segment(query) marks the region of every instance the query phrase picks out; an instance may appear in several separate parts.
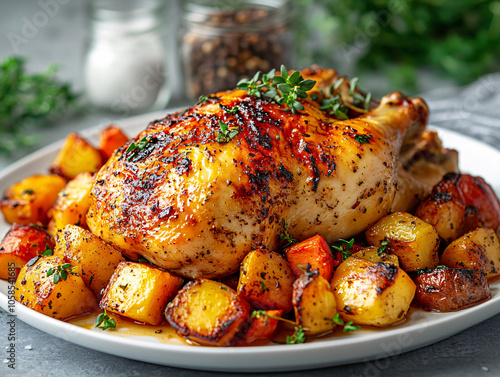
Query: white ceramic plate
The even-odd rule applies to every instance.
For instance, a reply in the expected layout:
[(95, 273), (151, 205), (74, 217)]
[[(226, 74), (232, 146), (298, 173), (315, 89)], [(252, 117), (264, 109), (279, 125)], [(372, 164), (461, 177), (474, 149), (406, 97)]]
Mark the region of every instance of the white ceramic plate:
[[(15, 305), (15, 314), (21, 320), (49, 334), (85, 347), (127, 358), (170, 366), (204, 370), (249, 372), (299, 370), (359, 362), (399, 354), (439, 341), (500, 313), (500, 280), (491, 285), (492, 298), (483, 304), (454, 313), (429, 313), (416, 311), (411, 314), (411, 319), (401, 325), (381, 330), (363, 330), (350, 334), (298, 345), (272, 345), (253, 347), (216, 348), (191, 346), (175, 342), (171, 344), (159, 343), (157, 339), (145, 337), (119, 337), (110, 332), (92, 331), (47, 317), (21, 305)], [(460, 165), (462, 171), (482, 176), (500, 193), (500, 175), (498, 171), (500, 152), (482, 143), (440, 128), (439, 133), (446, 146), (456, 149), (460, 152)], [(0, 173), (0, 192), (4, 192), (7, 186), (33, 173), (43, 172), (49, 165), (63, 142), (58, 142), (24, 158)], [(134, 117), (118, 122), (131, 136), (146, 127), (151, 120), (162, 116), (163, 112)], [(0, 306), (8, 311), (8, 283), (0, 280)], [(82, 133), (91, 141), (97, 142), (99, 127)], [(0, 223), (0, 235), (5, 234), (9, 227), (1, 218)]]

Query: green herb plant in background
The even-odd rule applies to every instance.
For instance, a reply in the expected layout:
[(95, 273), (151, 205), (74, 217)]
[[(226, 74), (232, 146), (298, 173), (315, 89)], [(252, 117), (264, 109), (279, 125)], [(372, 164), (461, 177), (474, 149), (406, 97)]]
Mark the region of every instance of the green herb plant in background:
[(385, 74), (397, 89), (405, 89), (411, 92), (418, 91), (418, 74), (422, 68), (441, 76), (451, 78), (458, 84), (466, 84), (489, 72), (500, 70), (500, 1), (496, 0), (352, 0), (295, 0), (299, 9), (296, 31), (296, 45), (299, 49), (300, 64), (304, 66), (314, 63), (339, 69), (348, 66), (352, 73), (375, 71)]
[(36, 142), (37, 138), (33, 130), (48, 126), (57, 118), (79, 109), (79, 95), (72, 92), (69, 84), (62, 83), (56, 79), (55, 74), (58, 68), (53, 64), (43, 73), (27, 73), (25, 69), (25, 59), (18, 57), (11, 57), (0, 63), (0, 154), (7, 156), (14, 152), (32, 145)]

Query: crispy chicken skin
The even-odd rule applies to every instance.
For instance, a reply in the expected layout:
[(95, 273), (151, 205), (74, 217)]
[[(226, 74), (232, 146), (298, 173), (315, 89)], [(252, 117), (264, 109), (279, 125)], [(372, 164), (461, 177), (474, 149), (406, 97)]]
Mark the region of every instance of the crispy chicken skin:
[[(117, 151), (97, 174), (91, 196), (92, 203), (87, 218), (89, 229), (133, 259), (141, 257), (182, 276), (194, 278), (220, 277), (236, 271), (245, 255), (255, 247), (277, 248), (285, 219), (292, 237), (301, 240), (319, 233), (329, 242), (358, 234), (391, 210), (398, 188), (398, 171), (404, 168), (398, 158), (402, 146), (406, 154), (420, 139), (428, 119), (428, 108), (422, 99), (408, 99), (397, 91), (385, 97), (379, 103), (372, 101), (368, 112), (364, 114), (353, 107), (349, 112), (350, 120), (338, 120), (320, 109), (321, 100), (330, 87), (340, 78), (334, 70), (311, 67), (301, 72), (303, 76), (317, 81), (308, 98), (300, 101), (305, 109), (293, 115), (286, 105), (279, 105), (266, 98), (255, 98), (240, 90), (217, 93), (193, 107), (153, 122), (133, 140)], [(428, 194), (445, 172), (438, 172), (429, 187), (418, 187), (417, 191), (406, 188), (400, 197)], [(231, 127), (237, 127), (239, 132), (227, 142), (216, 140), (221, 130), (220, 121)], [(345, 80), (334, 93), (344, 98), (349, 95), (349, 81)], [(398, 198), (398, 210), (404, 205), (404, 200)], [(358, 135), (366, 135), (365, 142)]]

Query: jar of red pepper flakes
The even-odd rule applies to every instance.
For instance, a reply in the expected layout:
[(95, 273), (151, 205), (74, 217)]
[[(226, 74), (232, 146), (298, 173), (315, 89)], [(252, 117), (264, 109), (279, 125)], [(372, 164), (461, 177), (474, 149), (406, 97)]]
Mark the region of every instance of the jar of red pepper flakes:
[(294, 15), (293, 0), (192, 0), (182, 2), (183, 18), (183, 28), (180, 41), (181, 66), (183, 70), (186, 96), (191, 99), (219, 91), (235, 88), (238, 81), (244, 77), (251, 77), (258, 71), (267, 72), (273, 68), (279, 69), (280, 65), (291, 66), (293, 55), (293, 32), (291, 24)]

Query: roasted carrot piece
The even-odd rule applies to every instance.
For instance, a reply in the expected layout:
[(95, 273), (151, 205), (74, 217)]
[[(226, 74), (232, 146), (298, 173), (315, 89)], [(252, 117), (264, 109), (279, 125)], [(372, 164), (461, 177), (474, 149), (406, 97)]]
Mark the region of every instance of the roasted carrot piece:
[(101, 152), (106, 159), (109, 159), (116, 149), (124, 145), (130, 138), (125, 134), (121, 128), (114, 124), (110, 124), (110, 125), (99, 133), (99, 148)]
[(269, 310), (267, 311), (262, 310), (258, 311), (255, 311), (252, 313), (250, 326), (244, 337), (237, 345), (249, 344), (255, 341), (260, 340), (268, 340), (270, 341), (277, 327), (278, 323), (278, 319), (275, 317), (281, 317), (283, 312), (282, 310)]
[(333, 275), (334, 267), (334, 260), (328, 244), (320, 235), (316, 235), (301, 242), (291, 246), (285, 250), (286, 257), (291, 266), (293, 272), (296, 277), (300, 277), (309, 264), (311, 270), (317, 270), (325, 279), (329, 281)]

